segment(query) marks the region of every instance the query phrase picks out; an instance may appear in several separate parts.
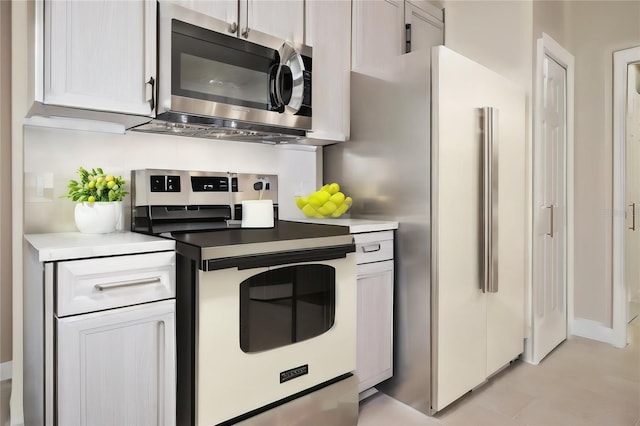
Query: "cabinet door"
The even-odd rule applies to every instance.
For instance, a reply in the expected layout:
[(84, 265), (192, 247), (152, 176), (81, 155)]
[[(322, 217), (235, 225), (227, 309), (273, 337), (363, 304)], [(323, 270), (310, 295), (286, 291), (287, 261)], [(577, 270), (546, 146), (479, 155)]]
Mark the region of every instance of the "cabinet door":
[(151, 425), (175, 425), (175, 301), (171, 300), (66, 318), (57, 320), (57, 382), (58, 424), (62, 426), (71, 425), (128, 425), (132, 426)]
[(259, 42), (259, 34), (251, 34), (256, 32), (266, 34), (296, 43), (303, 43), (304, 39), (304, 0), (240, 0), (240, 36), (252, 41)]
[(352, 4), (352, 50), (352, 70), (367, 74), (374, 74), (378, 70), (404, 52), (404, 6), (403, 1), (391, 0), (354, 0)]
[(135, 1), (56, 1), (45, 1), (45, 68), (44, 103), (89, 109), (145, 115), (151, 115), (153, 111), (152, 102), (153, 81), (155, 81), (156, 45), (156, 4), (155, 0)]
[(315, 89), (322, 88), (322, 90), (315, 90), (312, 95), (313, 128), (308, 137), (314, 139), (337, 141), (345, 141), (349, 139), (350, 131), (350, 83), (351, 7), (350, 2), (339, 0), (312, 0), (307, 2), (307, 7), (306, 11), (309, 24), (307, 30), (308, 38), (307, 42), (313, 41), (313, 61), (312, 84)]
[(405, 44), (405, 52), (421, 50), (427, 50), (434, 46), (444, 44), (444, 25), (442, 21), (442, 11), (428, 4), (423, 0), (422, 2), (412, 1), (405, 1), (405, 36), (410, 43)]
[[(228, 23), (229, 25), (230, 33), (237, 33), (238, 15), (238, 0), (218, 0), (214, 1), (196, 0), (169, 0), (170, 3), (174, 3), (194, 11), (205, 14)], [(231, 29), (235, 29), (232, 32)]]
[(358, 265), (357, 288), (358, 293), (357, 300), (357, 363), (356, 372), (359, 382), (359, 393), (391, 377), (393, 372), (393, 260), (374, 263)]

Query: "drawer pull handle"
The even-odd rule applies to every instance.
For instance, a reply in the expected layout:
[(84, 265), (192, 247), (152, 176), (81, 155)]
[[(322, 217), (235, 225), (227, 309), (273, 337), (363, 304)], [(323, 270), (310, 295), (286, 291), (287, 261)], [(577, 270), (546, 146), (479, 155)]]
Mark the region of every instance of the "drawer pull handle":
[(375, 243), (377, 244), (366, 245), (368, 246), (362, 246), (362, 250), (364, 253), (368, 253), (380, 251), (381, 247), (380, 243)]
[(108, 290), (116, 288), (132, 286), (140, 285), (155, 284), (160, 283), (161, 281), (160, 277), (150, 278), (140, 279), (136, 280), (124, 281), (108, 284), (96, 284), (95, 288), (100, 291)]

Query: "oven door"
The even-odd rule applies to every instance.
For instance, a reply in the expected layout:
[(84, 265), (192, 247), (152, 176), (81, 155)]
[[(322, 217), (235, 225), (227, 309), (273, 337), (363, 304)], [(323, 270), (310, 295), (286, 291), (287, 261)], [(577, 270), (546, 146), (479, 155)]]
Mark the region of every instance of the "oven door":
[(226, 30), (228, 23), (170, 3), (160, 2), (160, 32), (159, 49), (160, 55), (159, 113), (170, 111), (176, 113), (241, 121), (279, 127), (287, 127), (309, 130), (311, 125), (311, 57), (300, 53), (311, 49), (304, 46), (294, 46), (287, 42), (265, 34), (255, 34), (260, 45), (229, 34)]
[(196, 398), (196, 423), (212, 425), (231, 420), (238, 420), (318, 386), (329, 384), (345, 377), (356, 369), (356, 272), (355, 255), (350, 253), (344, 258), (248, 269), (231, 268), (208, 272), (200, 271), (197, 291), (198, 309), (197, 319)]

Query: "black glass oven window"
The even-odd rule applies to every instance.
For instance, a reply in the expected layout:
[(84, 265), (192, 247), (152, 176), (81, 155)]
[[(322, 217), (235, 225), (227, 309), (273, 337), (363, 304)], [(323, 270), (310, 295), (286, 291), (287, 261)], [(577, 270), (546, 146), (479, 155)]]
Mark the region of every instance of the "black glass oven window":
[(315, 337), (329, 330), (335, 322), (335, 267), (319, 264), (308, 264), (285, 267), (267, 271), (251, 277), (240, 284), (240, 345), (242, 350), (247, 353), (263, 351), (280, 347)]
[(270, 110), (269, 74), (272, 67), (278, 62), (277, 51), (236, 38), (197, 27), (174, 19), (172, 25), (171, 80), (171, 94), (176, 95), (266, 110)]

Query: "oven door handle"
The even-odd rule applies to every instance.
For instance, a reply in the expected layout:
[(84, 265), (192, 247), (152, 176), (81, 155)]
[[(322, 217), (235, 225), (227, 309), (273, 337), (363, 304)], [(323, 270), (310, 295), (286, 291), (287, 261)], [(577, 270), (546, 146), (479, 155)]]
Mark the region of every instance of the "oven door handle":
[(203, 260), (201, 269), (204, 271), (211, 271), (236, 267), (241, 270), (290, 264), (308, 262), (317, 262), (345, 258), (348, 253), (355, 252), (355, 244), (337, 246), (303, 250), (244, 256), (217, 259)]

